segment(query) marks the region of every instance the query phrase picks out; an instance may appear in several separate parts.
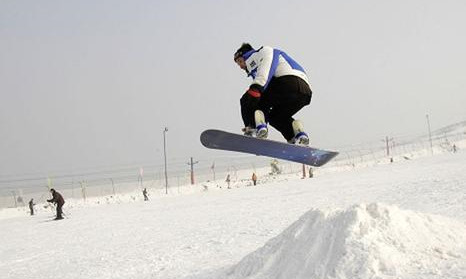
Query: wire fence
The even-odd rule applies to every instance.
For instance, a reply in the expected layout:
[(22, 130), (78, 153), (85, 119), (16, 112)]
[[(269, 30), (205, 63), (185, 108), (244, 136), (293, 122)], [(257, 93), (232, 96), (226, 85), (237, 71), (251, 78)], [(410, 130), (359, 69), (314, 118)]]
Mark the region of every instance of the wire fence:
[[(165, 178), (164, 165), (149, 165), (141, 167), (129, 166), (70, 174), (61, 174), (47, 177), (41, 176), (5, 176), (0, 179), (0, 208), (25, 206), (32, 197), (36, 203), (44, 202), (50, 198), (49, 189), (53, 188), (58, 189), (66, 198), (83, 199), (100, 196), (114, 196), (130, 192), (142, 192), (145, 187), (151, 194), (166, 194), (181, 193), (186, 190), (185, 185), (190, 185), (193, 181), (197, 185), (207, 184), (219, 187), (226, 187), (234, 185), (240, 181), (250, 181), (253, 172), (259, 177), (295, 174), (304, 177), (308, 173), (310, 168), (300, 164), (263, 157), (248, 155), (233, 154), (229, 156), (217, 157), (197, 162), (194, 168), (194, 175), (191, 174), (191, 168), (185, 163), (168, 162), (167, 180)], [(335, 169), (348, 169), (378, 164), (393, 163), (402, 160), (410, 160), (416, 157), (449, 152), (454, 153), (466, 148), (466, 121), (435, 131), (432, 135), (416, 136), (403, 136), (387, 137), (378, 141), (345, 146), (337, 149), (341, 153), (328, 164), (318, 170), (320, 172), (331, 171)]]

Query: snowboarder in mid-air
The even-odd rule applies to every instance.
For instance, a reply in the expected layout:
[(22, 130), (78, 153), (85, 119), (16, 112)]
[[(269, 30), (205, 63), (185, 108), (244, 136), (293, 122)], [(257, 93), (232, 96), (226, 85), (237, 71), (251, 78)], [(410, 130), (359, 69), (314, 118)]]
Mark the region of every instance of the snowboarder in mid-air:
[[(201, 143), (207, 148), (231, 151), (271, 157), (290, 161), (312, 166), (319, 167), (325, 164), (338, 155), (338, 152), (309, 147), (309, 135), (304, 131), (303, 124), (292, 117), (305, 106), (310, 104), (312, 93), (307, 75), (302, 67), (283, 51), (266, 46), (260, 48), (256, 50), (249, 43), (244, 43), (234, 54), (234, 60), (240, 68), (244, 70), (253, 80), (247, 91), (241, 98), (241, 113), (244, 124), (243, 135), (237, 134), (215, 129), (209, 129), (202, 132), (200, 136)], [(268, 136), (268, 124), (275, 128), (281, 133), (288, 143), (269, 140), (265, 140)]]
[(243, 129), (244, 134), (250, 136), (254, 135), (259, 138), (267, 138), (268, 134), (267, 122), (279, 131), (289, 143), (304, 145), (309, 145), (309, 139), (308, 134), (304, 131), (302, 123), (298, 120), (293, 119), (293, 115), (305, 106), (310, 104), (312, 93), (307, 75), (304, 70), (299, 64), (283, 51), (268, 46), (264, 46), (256, 50), (249, 43), (243, 43), (239, 49), (234, 53), (234, 60), (241, 69), (245, 70), (248, 76), (252, 77), (252, 83), (240, 101), (242, 118), (245, 126)]

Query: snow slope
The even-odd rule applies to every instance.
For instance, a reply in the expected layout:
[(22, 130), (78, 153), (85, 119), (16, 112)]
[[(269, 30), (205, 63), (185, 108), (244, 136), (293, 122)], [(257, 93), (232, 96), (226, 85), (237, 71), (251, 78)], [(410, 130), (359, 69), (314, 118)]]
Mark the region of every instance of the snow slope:
[(407, 278), (453, 278), (464, 272), (466, 268), (464, 246), (458, 246), (458, 243), (466, 243), (465, 226), (462, 222), (452, 219), (403, 210), (396, 207), (374, 203), (367, 205), (363, 204), (353, 206), (343, 211), (323, 212), (319, 210), (310, 210), (278, 236), (267, 242), (265, 246), (250, 254), (226, 273), (225, 278), (370, 278), (396, 277)]
[(205, 188), (201, 185), (193, 187), (192, 193), (185, 195), (153, 195), (148, 203), (138, 199), (120, 199), (116, 203), (104, 198), (98, 203), (67, 200), (64, 208), (67, 218), (61, 221), (50, 221), (53, 215), (49, 208), (40, 210), (36, 216), (27, 216), (27, 210), (3, 210), (0, 214), (0, 278), (277, 278), (466, 278), (466, 152), (462, 151), (455, 154), (445, 154), (364, 168), (316, 171), (313, 179), (300, 179), (298, 174), (276, 179), (260, 177), (262, 183), (255, 187), (235, 187), (231, 189)]

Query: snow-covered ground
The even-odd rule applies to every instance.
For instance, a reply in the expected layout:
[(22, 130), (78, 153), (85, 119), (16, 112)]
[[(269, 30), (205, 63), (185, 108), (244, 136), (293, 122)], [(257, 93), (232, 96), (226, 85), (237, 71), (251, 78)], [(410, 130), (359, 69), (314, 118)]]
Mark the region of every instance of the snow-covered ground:
[(96, 198), (85, 202), (68, 199), (64, 209), (67, 218), (61, 221), (52, 221), (52, 210), (38, 205), (38, 215), (28, 217), (26, 209), (5, 209), (0, 212), (0, 278), (342, 278), (466, 278), (466, 152), (461, 150), (455, 154), (450, 153), (359, 168), (335, 167), (315, 171), (315, 178), (300, 179), (299, 175), (290, 175), (272, 179), (262, 177), (259, 186), (237, 185), (231, 189), (221, 188), (210, 185), (191, 186), (191, 193), (162, 195), (154, 194), (148, 202), (128, 197), (114, 198)]

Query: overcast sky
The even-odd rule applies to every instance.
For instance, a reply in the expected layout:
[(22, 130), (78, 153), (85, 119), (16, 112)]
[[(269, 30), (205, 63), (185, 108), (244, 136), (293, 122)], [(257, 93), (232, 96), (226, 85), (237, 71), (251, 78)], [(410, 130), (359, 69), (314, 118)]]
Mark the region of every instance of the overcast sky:
[[(200, 145), (199, 136), (203, 129), (216, 128), (239, 132), (242, 126), (238, 101), (250, 82), (233, 61), (233, 52), (245, 41), (256, 47), (268, 45), (284, 50), (302, 65), (309, 74), (314, 93), (312, 103), (297, 115), (305, 124), (314, 146), (331, 148), (368, 141), (377, 141), (386, 136), (411, 136), (426, 133), (426, 113), (434, 129), (466, 119), (466, 1), (405, 0), (383, 1), (364, 0), (352, 1), (215, 1), (93, 1), (25, 1), (1, 0), (0, 8), (0, 175), (31, 173), (52, 173), (57, 170), (72, 172), (80, 169), (102, 166), (157, 164), (163, 161), (163, 128), (168, 127), (167, 137), (169, 161), (188, 160), (190, 156), (205, 158), (219, 154)], [(271, 130), (271, 138), (282, 139), (277, 131)]]

